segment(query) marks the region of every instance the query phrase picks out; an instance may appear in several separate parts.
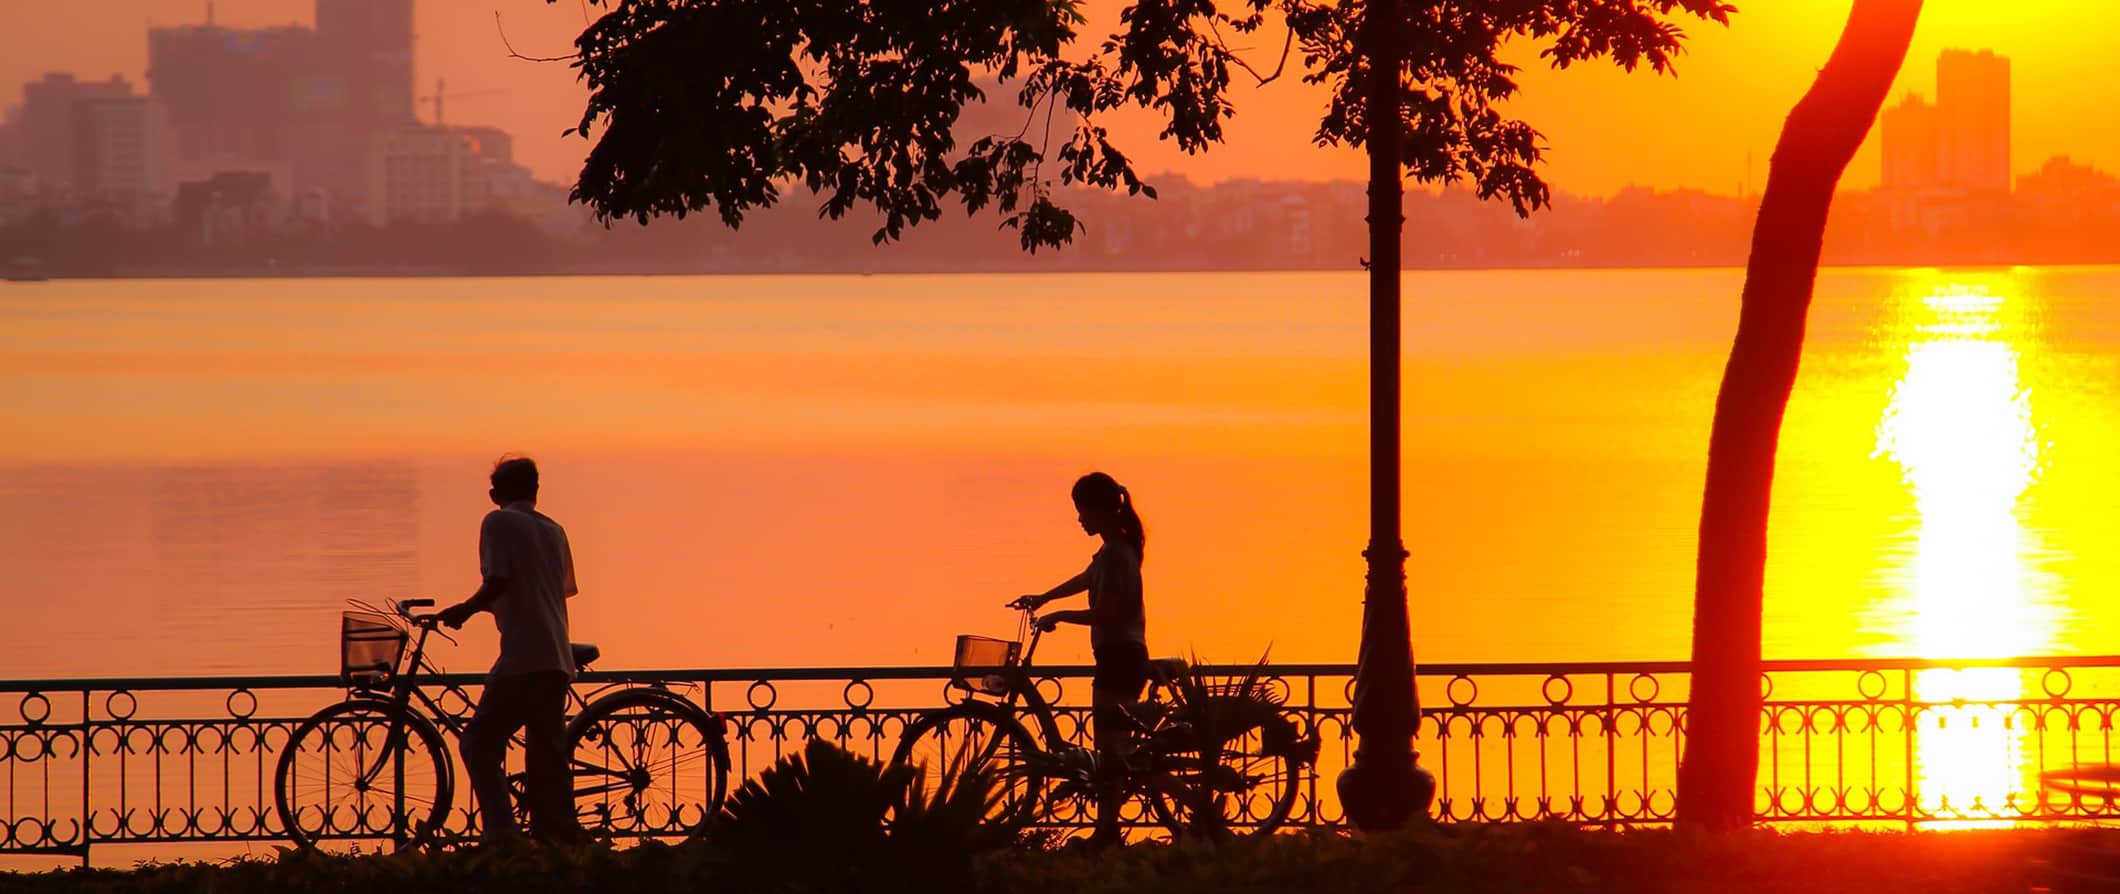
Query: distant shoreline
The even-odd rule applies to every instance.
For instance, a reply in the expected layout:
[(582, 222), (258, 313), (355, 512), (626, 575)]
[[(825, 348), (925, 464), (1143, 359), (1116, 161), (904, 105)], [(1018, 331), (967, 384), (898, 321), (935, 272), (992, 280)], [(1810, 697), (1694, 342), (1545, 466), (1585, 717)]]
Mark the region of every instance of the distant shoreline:
[[(462, 278), (578, 278), (601, 277), (953, 275), (1159, 273), (1178, 274), (1364, 272), (1361, 266), (1172, 266), (1078, 265), (1031, 262), (1020, 265), (977, 265), (946, 268), (920, 264), (837, 267), (794, 268), (783, 265), (718, 266), (613, 266), (605, 268), (574, 266), (545, 270), (409, 265), (266, 268), (255, 267), (145, 269), (88, 273), (41, 272), (38, 279), (0, 280), (3, 285), (34, 285), (46, 282), (169, 280)], [(1616, 263), (1610, 264), (1435, 265), (1401, 267), (1402, 272), (1487, 272), (1677, 270), (1744, 270), (1744, 263), (1695, 262), (1663, 264)], [(2094, 260), (2002, 262), (1866, 261), (1822, 264), (1820, 269), (1911, 269), (1988, 270), (2024, 267), (2061, 268), (2120, 266), (2120, 259)]]

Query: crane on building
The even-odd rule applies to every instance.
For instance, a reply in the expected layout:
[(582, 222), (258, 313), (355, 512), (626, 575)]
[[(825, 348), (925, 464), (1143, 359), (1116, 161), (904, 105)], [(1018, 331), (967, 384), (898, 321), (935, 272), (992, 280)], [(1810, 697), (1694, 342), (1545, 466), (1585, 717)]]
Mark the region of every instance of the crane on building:
[[(438, 127), (445, 126), (445, 100), (453, 96), (446, 91), (446, 79), (437, 78), (434, 94), (416, 97), (420, 104), (431, 104), (433, 108), (433, 122)], [(508, 92), (500, 89), (487, 89), (453, 94), (454, 98), (461, 99), (494, 95)]]

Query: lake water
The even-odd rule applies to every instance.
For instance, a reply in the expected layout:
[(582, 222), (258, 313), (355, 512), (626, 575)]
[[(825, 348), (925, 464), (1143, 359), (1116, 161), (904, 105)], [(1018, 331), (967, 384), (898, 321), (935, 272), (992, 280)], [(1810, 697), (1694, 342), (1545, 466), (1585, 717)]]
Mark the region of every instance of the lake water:
[[(1071, 576), (1091, 554), (1066, 497), (1074, 476), (1101, 468), (1131, 487), (1150, 530), (1146, 572), (1153, 649), (1219, 660), (1353, 661), (1366, 522), (1366, 304), (1361, 274), (1197, 274), (54, 282), (0, 286), (0, 561), (9, 570), (0, 677), (333, 672), (337, 614), (348, 597), (465, 596), (476, 586), (475, 542), (491, 460), (506, 451), (533, 455), (545, 469), (543, 508), (570, 529), (583, 593), (573, 606), (576, 637), (600, 642), (609, 668), (946, 663), (951, 635), (1013, 629), (1002, 601)], [(2110, 542), (2120, 501), (2120, 268), (1834, 271), (1823, 273), (1777, 475), (1765, 635), (1769, 657), (1966, 656), (2120, 651), (2120, 559)], [(1671, 659), (1687, 655), (1696, 520), (1713, 399), (1734, 328), (1741, 270), (1407, 273), (1405, 501), (1416, 655), (1425, 661)], [(451, 669), (483, 669), (494, 646), (483, 628), (442, 658)], [(1087, 660), (1078, 636), (1045, 657)]]

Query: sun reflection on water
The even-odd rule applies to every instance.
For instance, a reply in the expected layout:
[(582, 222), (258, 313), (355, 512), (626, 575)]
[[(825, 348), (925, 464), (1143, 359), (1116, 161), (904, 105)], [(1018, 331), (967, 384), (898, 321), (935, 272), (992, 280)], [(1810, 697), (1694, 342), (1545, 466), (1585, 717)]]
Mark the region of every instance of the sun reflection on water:
[[(1917, 655), (1931, 659), (2003, 657), (2043, 652), (2052, 638), (2054, 619), (2031, 595), (2040, 588), (2024, 558), (2034, 546), (2022, 522), (2022, 505), (2040, 470), (2040, 439), (2029, 390), (2020, 383), (2018, 342), (2026, 328), (2021, 303), (1984, 285), (1949, 284), (1901, 303), (1901, 330), (1907, 334), (1906, 367), (1877, 430), (1877, 451), (1898, 463), (1916, 510), (1915, 552), (1902, 585), (1910, 611), (1909, 644)], [(1920, 701), (1951, 703), (1921, 715), (1914, 742), (1915, 799), (1925, 813), (1947, 817), (1992, 818), (2005, 810), (2012, 793), (2027, 791), (2029, 756), (2023, 730), (2011, 728), (2006, 710), (1989, 703), (2022, 697), (2026, 683), (2016, 668), (1921, 671), (1913, 681)]]

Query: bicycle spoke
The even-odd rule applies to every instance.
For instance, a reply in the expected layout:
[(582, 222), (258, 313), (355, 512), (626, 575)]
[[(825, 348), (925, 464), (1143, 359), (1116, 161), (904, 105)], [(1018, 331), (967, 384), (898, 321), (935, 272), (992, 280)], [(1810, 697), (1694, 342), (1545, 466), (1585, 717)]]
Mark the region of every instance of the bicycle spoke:
[(574, 790), (575, 795), (579, 797), (587, 795), (597, 795), (628, 791), (634, 788), (630, 782), (614, 782), (608, 784), (593, 786), (577, 786)]
[(683, 831), (705, 820), (708, 803), (719, 783), (719, 769), (711, 750), (712, 734), (676, 708), (659, 702), (645, 700), (609, 710), (597, 717), (576, 739), (574, 760), (576, 811), (588, 828), (605, 833), (623, 835), (657, 831)]
[(302, 843), (324, 837), (404, 837), (430, 825), (440, 815), (442, 791), (446, 790), (438, 743), (386, 707), (356, 701), (329, 708), (298, 731), (285, 750), (275, 783), (278, 813), (284, 830)]

